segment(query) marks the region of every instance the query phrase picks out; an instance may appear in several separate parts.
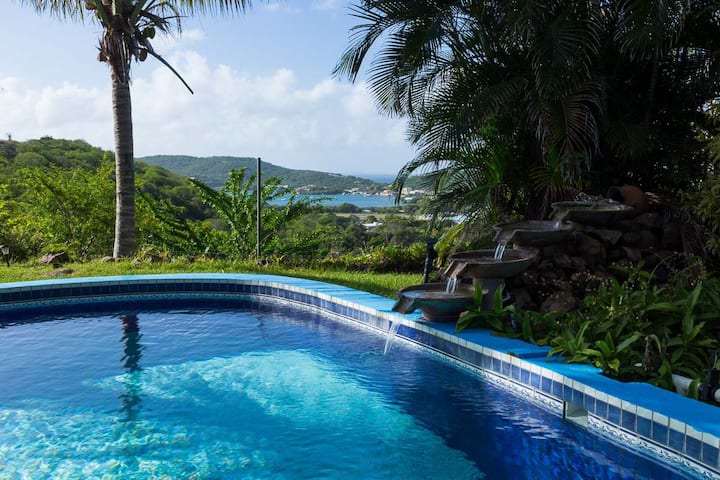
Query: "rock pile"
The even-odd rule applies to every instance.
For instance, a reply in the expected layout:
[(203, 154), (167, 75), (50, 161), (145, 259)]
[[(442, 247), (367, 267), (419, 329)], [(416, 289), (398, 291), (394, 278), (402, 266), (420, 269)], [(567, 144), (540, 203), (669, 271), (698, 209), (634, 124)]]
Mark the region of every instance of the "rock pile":
[[(689, 230), (688, 225), (678, 220), (659, 205), (649, 202), (636, 187), (623, 187), (616, 191), (625, 204), (633, 207), (623, 218), (605, 219), (597, 222), (581, 217), (587, 223), (580, 223), (570, 215), (573, 233), (566, 241), (542, 247), (525, 247), (516, 243), (513, 248), (529, 250), (535, 255), (536, 260), (528, 270), (517, 276), (506, 280), (506, 290), (517, 307), (543, 312), (565, 312), (575, 309), (587, 294), (596, 291), (602, 281), (612, 276), (621, 275), (615, 267), (631, 267), (639, 265), (645, 270), (653, 272), (658, 281), (666, 281), (673, 268), (681, 268), (688, 257), (684, 254), (693, 248), (688, 244)], [(628, 198), (627, 192), (632, 192), (632, 198)]]

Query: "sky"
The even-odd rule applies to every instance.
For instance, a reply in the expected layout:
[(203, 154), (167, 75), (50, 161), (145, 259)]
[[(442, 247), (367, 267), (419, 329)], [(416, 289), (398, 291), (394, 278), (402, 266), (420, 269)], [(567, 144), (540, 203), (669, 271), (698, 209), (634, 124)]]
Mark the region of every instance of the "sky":
[[(349, 29), (358, 22), (351, 16), (349, 0), (287, 0), (264, 2), (256, 0), (248, 12), (223, 18), (208, 15), (183, 19), (181, 37), (156, 37), (153, 46), (183, 76), (195, 93), (191, 95), (169, 69), (150, 57), (143, 63), (133, 63), (131, 84), (135, 157), (166, 154), (205, 156), (224, 155), (262, 158), (266, 162), (289, 168), (364, 175), (393, 175), (415, 155), (405, 136), (405, 120), (379, 115), (362, 76), (355, 84), (331, 74), (349, 40)], [(20, 141), (47, 136), (69, 139), (82, 139), (95, 146), (113, 151), (113, 133), (109, 67), (96, 59), (101, 27), (92, 21), (75, 22), (40, 13), (16, 0), (0, 0), (0, 138), (10, 137)]]

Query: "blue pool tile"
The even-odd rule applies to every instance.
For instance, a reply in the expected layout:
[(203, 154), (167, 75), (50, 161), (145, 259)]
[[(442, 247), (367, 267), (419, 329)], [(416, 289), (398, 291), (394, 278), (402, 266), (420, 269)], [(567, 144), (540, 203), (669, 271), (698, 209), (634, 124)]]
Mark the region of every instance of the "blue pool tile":
[(499, 373), (501, 370), (501, 363), (502, 363), (498, 358), (492, 357), (492, 367), (491, 365), (492, 370)]
[(584, 397), (583, 408), (587, 411), (591, 413), (596, 413), (596, 400), (593, 396), (585, 394)]
[(575, 389), (571, 389), (571, 402), (576, 405), (580, 406), (584, 406), (584, 397), (585, 397), (584, 393), (580, 391)]
[(552, 392), (552, 385), (553, 383), (551, 379), (547, 377), (541, 377), (541, 389), (543, 392), (550, 393)]
[(511, 364), (507, 362), (501, 362), (501, 374), (506, 377), (510, 377), (510, 374)]
[(528, 370), (524, 369), (520, 369), (520, 382), (526, 385), (530, 385), (530, 373)]
[(608, 412), (607, 419), (611, 422), (617, 425), (620, 425), (621, 418), (620, 420), (621, 412), (620, 414), (621, 409), (619, 407), (612, 405), (608, 405)]
[(702, 459), (703, 463), (710, 467), (714, 468), (718, 468), (718, 463), (720, 460), (720, 452), (718, 448), (714, 446), (707, 443), (703, 443), (702, 448)]
[(621, 426), (626, 429), (631, 431), (635, 431), (636, 427), (636, 414), (631, 412), (627, 410), (621, 409)]
[(519, 381), (520, 379), (520, 367), (516, 365), (511, 365), (511, 370), (510, 374), (512, 378)]
[(652, 423), (652, 439), (657, 442), (663, 445), (668, 445), (668, 430), (669, 430), (668, 426), (654, 421)]
[(647, 438), (653, 438), (651, 433), (652, 429), (652, 423), (650, 419), (638, 415), (636, 419), (637, 424), (636, 428), (636, 432), (641, 435)]
[(474, 358), (473, 351), (470, 349), (466, 347), (462, 346), (458, 346), (457, 353), (457, 357), (467, 363), (471, 363), (472, 365)]
[(491, 356), (483, 354), (480, 355), (482, 355), (481, 360), (482, 358), (482, 367), (485, 369), (492, 369), (492, 362), (493, 360)]
[(685, 451), (687, 455), (696, 460), (700, 461), (702, 454), (702, 442), (699, 440), (688, 435), (686, 435)]
[(538, 373), (530, 372), (530, 385), (536, 389), (540, 389), (541, 381), (541, 377)]
[(559, 398), (563, 398), (563, 387), (564, 387), (563, 383), (556, 381), (552, 381), (552, 389), (551, 393), (554, 395)]
[(684, 432), (680, 432), (673, 429), (669, 429), (669, 440), (668, 445), (673, 449), (679, 452), (683, 452), (685, 444), (685, 436)]

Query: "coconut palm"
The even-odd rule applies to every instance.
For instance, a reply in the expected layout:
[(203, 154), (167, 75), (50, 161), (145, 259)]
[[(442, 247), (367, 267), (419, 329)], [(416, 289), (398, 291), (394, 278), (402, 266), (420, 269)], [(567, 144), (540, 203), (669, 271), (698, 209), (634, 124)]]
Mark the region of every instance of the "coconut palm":
[(157, 32), (166, 33), (174, 31), (180, 32), (181, 25), (180, 21), (181, 15), (205, 11), (223, 13), (242, 11), (250, 5), (250, 0), (21, 0), (41, 12), (50, 12), (61, 17), (81, 20), (88, 15), (101, 25), (103, 29), (99, 44), (98, 60), (109, 65), (111, 76), (113, 115), (115, 142), (116, 186), (116, 218), (113, 257), (131, 256), (134, 252), (136, 243), (135, 224), (135, 194), (133, 138), (130, 84), (132, 61), (144, 61), (150, 55), (172, 70), (191, 92), (190, 88), (173, 68), (154, 49), (151, 43)]

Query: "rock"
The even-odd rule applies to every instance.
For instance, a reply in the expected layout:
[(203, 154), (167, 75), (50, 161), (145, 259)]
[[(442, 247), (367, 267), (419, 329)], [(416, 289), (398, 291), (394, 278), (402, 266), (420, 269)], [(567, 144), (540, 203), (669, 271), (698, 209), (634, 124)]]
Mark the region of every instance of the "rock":
[(640, 233), (636, 231), (630, 231), (623, 234), (622, 239), (622, 244), (625, 246), (634, 247), (639, 245), (640, 241)]
[(582, 256), (572, 256), (571, 258), (573, 265), (573, 269), (578, 272), (586, 270), (587, 266), (587, 264), (585, 260)]
[(632, 262), (637, 262), (643, 259), (640, 248), (630, 247), (622, 247), (625, 253), (627, 259)]
[(605, 249), (602, 242), (585, 234), (579, 234), (579, 239), (578, 250), (581, 255), (589, 265), (595, 265), (599, 263), (601, 264), (605, 263), (606, 257)]
[(58, 253), (50, 253), (43, 255), (40, 261), (43, 263), (51, 265), (57, 268), (64, 263), (69, 261), (69, 255), (65, 252), (60, 252)]
[(640, 230), (640, 240), (638, 246), (642, 249), (652, 249), (656, 248), (660, 246), (660, 241), (658, 237), (649, 230)]
[(576, 300), (572, 294), (572, 293), (565, 291), (560, 291), (552, 294), (540, 305), (540, 313), (546, 313), (550, 312), (559, 313), (563, 313), (571, 311), (576, 308), (577, 304)]
[(658, 229), (662, 227), (663, 222), (662, 218), (658, 213), (652, 212), (648, 212), (640, 215), (635, 219), (640, 226), (647, 228), (654, 229)]
[(615, 262), (625, 258), (625, 253), (622, 247), (620, 248), (616, 248), (608, 249), (607, 252), (607, 261), (610, 262)]
[(681, 251), (683, 249), (682, 238), (682, 225), (676, 222), (670, 222), (664, 224), (662, 229), (661, 246), (664, 249)]
[(638, 223), (635, 219), (624, 219), (617, 222), (614, 226), (618, 229), (625, 233), (626, 232), (631, 232), (639, 230), (640, 227)]
[(552, 259), (553, 263), (557, 268), (568, 269), (573, 269), (573, 263), (571, 257), (566, 253), (561, 253), (556, 255)]
[(61, 277), (69, 275), (75, 272), (74, 271), (74, 270), (69, 268), (66, 268), (62, 269), (56, 269), (52, 271), (45, 274), (45, 276), (50, 277)]
[(615, 246), (623, 236), (622, 232), (618, 230), (604, 229), (596, 229), (587, 233), (600, 240), (605, 244)]
[(514, 289), (510, 292), (513, 298), (513, 304), (518, 308), (528, 310), (537, 310), (538, 306), (537, 305), (527, 290), (523, 288), (517, 288), (519, 289)]
[(588, 272), (579, 272), (571, 276), (571, 280), (574, 291), (579, 291), (583, 293), (583, 295), (589, 292), (596, 292), (604, 280), (604, 277), (599, 275)]

